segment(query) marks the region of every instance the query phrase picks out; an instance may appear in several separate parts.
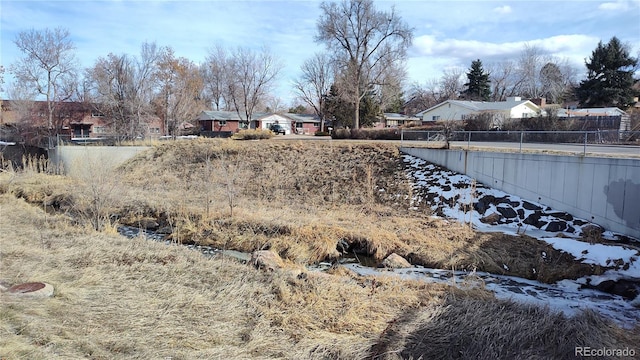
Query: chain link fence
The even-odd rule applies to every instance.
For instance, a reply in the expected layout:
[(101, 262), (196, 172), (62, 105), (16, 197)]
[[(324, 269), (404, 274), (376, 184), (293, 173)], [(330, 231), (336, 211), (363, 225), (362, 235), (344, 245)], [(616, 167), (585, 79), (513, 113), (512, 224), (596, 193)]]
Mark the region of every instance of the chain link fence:
[(531, 143), (536, 143), (584, 145), (586, 150), (586, 145), (640, 145), (640, 131), (625, 131), (611, 130), (589, 131), (454, 131), (450, 132), (440, 131), (430, 131), (403, 129), (401, 135), (401, 142), (414, 141), (437, 142), (467, 142), (469, 146), (473, 143), (482, 142), (509, 143), (519, 144), (521, 150), (523, 144)]

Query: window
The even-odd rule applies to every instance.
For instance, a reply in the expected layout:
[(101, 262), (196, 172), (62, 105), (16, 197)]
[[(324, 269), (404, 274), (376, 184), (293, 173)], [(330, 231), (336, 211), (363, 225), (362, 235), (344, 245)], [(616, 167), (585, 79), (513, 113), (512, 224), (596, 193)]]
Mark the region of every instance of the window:
[(299, 129), (303, 128), (303, 123), (301, 122), (296, 122), (295, 125), (296, 129)]
[(97, 134), (102, 134), (106, 132), (104, 126), (93, 126), (93, 132)]
[(104, 114), (98, 111), (94, 110), (92, 110), (91, 116), (94, 117), (104, 117)]
[(218, 125), (222, 127), (222, 126), (226, 126), (227, 124), (226, 120), (219, 120), (218, 123)]
[(153, 127), (149, 129), (149, 132), (152, 134), (159, 134), (160, 132), (160, 128), (158, 127)]
[(436, 121), (440, 120), (440, 116), (438, 115), (433, 115), (432, 117), (432, 121)]

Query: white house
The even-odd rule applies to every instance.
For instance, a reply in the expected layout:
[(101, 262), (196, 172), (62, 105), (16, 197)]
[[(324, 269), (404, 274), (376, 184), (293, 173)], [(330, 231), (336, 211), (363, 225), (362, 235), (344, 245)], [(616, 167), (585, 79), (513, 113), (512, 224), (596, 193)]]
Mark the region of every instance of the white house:
[(494, 124), (498, 126), (508, 119), (516, 119), (536, 117), (542, 114), (543, 110), (539, 106), (528, 100), (523, 100), (519, 97), (511, 97), (506, 100), (508, 101), (496, 102), (465, 101), (461, 100), (447, 100), (415, 115), (421, 118), (423, 123), (444, 120), (466, 120), (480, 114), (487, 113), (492, 114)]
[(269, 129), (272, 124), (278, 124), (285, 129), (286, 134), (292, 134), (292, 122), (290, 118), (279, 114), (267, 114), (261, 116), (257, 119), (260, 123), (260, 127), (263, 129)]

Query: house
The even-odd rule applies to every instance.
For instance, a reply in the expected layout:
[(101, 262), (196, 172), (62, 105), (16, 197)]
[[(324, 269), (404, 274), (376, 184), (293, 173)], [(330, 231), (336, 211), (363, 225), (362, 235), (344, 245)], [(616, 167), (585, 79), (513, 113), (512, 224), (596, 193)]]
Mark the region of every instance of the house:
[(254, 113), (251, 123), (240, 117), (236, 111), (203, 111), (196, 119), (200, 125), (202, 131), (212, 136), (219, 136), (215, 133), (233, 133), (239, 130), (251, 128), (268, 129), (274, 124), (278, 124), (285, 129), (286, 134), (290, 134), (294, 133), (303, 134), (315, 133), (315, 131), (319, 129), (320, 121), (316, 115), (285, 113), (287, 114), (267, 113)]
[[(29, 137), (37, 133), (41, 137), (50, 134), (50, 129), (54, 129), (56, 134), (71, 138), (102, 138), (116, 135), (113, 130), (114, 120), (98, 110), (97, 104), (82, 102), (54, 102), (53, 116), (49, 124), (47, 101), (2, 100), (0, 105), (2, 110), (0, 114), (0, 126), (16, 129), (25, 142), (32, 143), (37, 140)], [(144, 115), (141, 120), (142, 128), (137, 136), (152, 138), (160, 137), (164, 133), (162, 121), (155, 115)]]
[(397, 113), (384, 113), (382, 119), (381, 123), (382, 127), (395, 127), (411, 125), (421, 125), (421, 118)]
[(202, 111), (196, 119), (200, 126), (202, 132), (235, 132), (241, 129), (248, 128), (250, 124), (245, 120), (240, 118), (237, 112), (231, 111)]
[(260, 114), (256, 118), (257, 123), (257, 127), (264, 129), (269, 129), (272, 125), (277, 124), (281, 126), (285, 130), (285, 134), (292, 134), (295, 130), (294, 126), (295, 122), (291, 118), (280, 114), (273, 113), (269, 114)]
[(250, 129), (262, 128), (267, 129), (270, 124), (278, 123), (290, 131), (290, 121), (286, 118), (276, 114), (262, 113), (254, 113), (251, 121), (247, 121), (245, 116), (241, 117), (236, 111), (202, 111), (196, 120), (200, 125), (201, 131), (208, 132), (229, 132), (233, 133), (243, 129)]
[(616, 107), (608, 107), (604, 108), (559, 108), (556, 115), (560, 118), (569, 119), (582, 122), (580, 128), (584, 130), (602, 130), (607, 129), (623, 131), (627, 131), (631, 130), (630, 116), (624, 111)]
[(444, 120), (466, 120), (481, 114), (491, 114), (494, 126), (500, 126), (505, 120), (512, 119), (518, 119), (534, 117), (541, 115), (543, 111), (540, 107), (529, 100), (523, 100), (519, 97), (511, 97), (506, 100), (508, 101), (494, 102), (466, 101), (460, 100), (447, 100), (415, 115), (421, 118), (423, 123)]
[(293, 129), (296, 134), (314, 134), (320, 130), (320, 117), (315, 114), (299, 114), (287, 113), (282, 115), (290, 119), (293, 125)]

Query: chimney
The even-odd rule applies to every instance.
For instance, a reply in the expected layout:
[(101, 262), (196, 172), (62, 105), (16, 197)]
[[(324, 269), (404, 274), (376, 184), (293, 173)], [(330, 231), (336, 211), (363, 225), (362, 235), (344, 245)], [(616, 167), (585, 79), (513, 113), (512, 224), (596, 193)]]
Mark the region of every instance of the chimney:
[(543, 108), (546, 106), (546, 98), (536, 98), (534, 99), (529, 100), (538, 106), (538, 107)]

